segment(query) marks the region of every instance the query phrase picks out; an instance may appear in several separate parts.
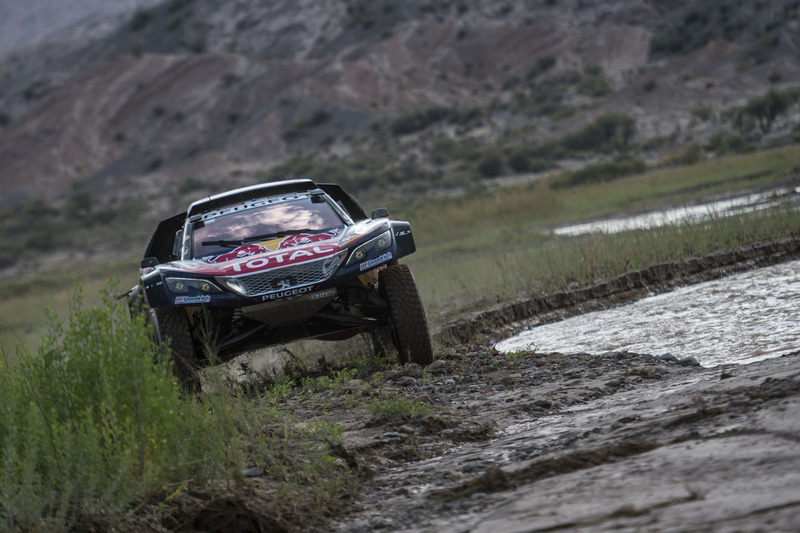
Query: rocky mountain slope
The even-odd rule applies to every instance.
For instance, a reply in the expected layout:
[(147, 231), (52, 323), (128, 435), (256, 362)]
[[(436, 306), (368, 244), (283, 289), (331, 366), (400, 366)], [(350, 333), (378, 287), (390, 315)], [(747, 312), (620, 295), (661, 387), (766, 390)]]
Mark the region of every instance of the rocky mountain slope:
[[(635, 119), (637, 141), (681, 132), (689, 140), (705, 138), (723, 125), (720, 119), (698, 125), (692, 110), (705, 105), (711, 116), (774, 88), (788, 87), (800, 81), (798, 2), (709, 1), (700, 5), (684, 0), (613, 0), (593, 4), (582, 0), (529, 0), (521, 3), (489, 0), (330, 1), (258, 1), (168, 0), (132, 13), (115, 31), (89, 32), (82, 39), (57, 40), (0, 57), (0, 200), (5, 205), (31, 200), (62, 201), (78, 190), (88, 190), (97, 196), (145, 200), (162, 215), (174, 207), (165, 198), (182, 189), (203, 186), (214, 191), (266, 178), (271, 168), (293, 154), (311, 154), (333, 161), (365, 150), (380, 151), (379, 134), (393, 138), (396, 153), (385, 165), (402, 164), (414, 171), (436, 163), (427, 144), (402, 144), (429, 131), (428, 123), (438, 123), (437, 138), (495, 140), (514, 131), (522, 142), (534, 143), (573, 130), (609, 110), (622, 111)], [(399, 119), (423, 116), (428, 122), (404, 128)], [(448, 121), (416, 111), (431, 109), (448, 114)]]

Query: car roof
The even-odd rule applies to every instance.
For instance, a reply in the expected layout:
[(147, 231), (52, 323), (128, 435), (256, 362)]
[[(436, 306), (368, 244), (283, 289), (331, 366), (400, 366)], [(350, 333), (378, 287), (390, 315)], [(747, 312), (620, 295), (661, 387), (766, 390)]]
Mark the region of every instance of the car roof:
[(191, 204), (187, 212), (188, 216), (221, 208), (234, 203), (252, 199), (262, 196), (266, 194), (270, 195), (305, 192), (319, 188), (311, 179), (298, 179), (296, 180), (288, 180), (254, 185), (229, 191), (196, 201)]

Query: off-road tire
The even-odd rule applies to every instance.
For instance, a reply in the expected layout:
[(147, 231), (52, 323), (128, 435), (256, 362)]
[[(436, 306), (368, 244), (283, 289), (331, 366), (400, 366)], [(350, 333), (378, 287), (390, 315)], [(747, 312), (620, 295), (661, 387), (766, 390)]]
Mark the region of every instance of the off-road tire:
[(414, 278), (408, 266), (404, 264), (394, 264), (380, 271), (379, 276), (379, 286), (382, 294), (389, 304), (390, 327), (393, 341), (397, 349), (397, 359), (400, 364), (404, 364), (409, 361), (422, 365), (427, 365), (433, 362), (433, 350), (427, 321), (425, 313)]
[(171, 353), (173, 372), (185, 389), (191, 392), (197, 392), (200, 388), (200, 383), (198, 370), (199, 366), (188, 318), (184, 310), (179, 308), (155, 308), (156, 332), (160, 346), (168, 345)]

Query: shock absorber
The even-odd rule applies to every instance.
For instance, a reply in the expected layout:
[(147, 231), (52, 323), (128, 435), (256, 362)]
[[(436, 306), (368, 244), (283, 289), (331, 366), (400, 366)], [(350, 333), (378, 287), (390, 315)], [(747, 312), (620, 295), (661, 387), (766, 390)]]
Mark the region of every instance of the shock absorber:
[(231, 333), (236, 335), (241, 328), (243, 324), (242, 316), (242, 312), (241, 308), (236, 308), (233, 312), (231, 320)]

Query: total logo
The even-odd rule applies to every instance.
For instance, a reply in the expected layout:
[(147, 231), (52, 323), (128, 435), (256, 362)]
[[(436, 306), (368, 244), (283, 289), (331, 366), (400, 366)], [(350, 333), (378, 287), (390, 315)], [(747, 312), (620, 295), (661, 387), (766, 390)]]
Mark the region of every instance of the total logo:
[(284, 252), (277, 252), (250, 260), (250, 261), (233, 264), (231, 267), (236, 273), (260, 269), (269, 266), (275, 266), (281, 264), (289, 264), (311, 258), (321, 256), (328, 255), (336, 251), (336, 248), (329, 248), (318, 246), (308, 249), (288, 250)]

